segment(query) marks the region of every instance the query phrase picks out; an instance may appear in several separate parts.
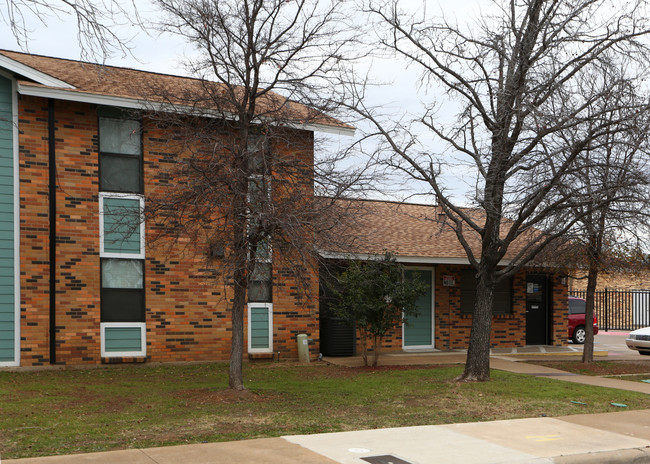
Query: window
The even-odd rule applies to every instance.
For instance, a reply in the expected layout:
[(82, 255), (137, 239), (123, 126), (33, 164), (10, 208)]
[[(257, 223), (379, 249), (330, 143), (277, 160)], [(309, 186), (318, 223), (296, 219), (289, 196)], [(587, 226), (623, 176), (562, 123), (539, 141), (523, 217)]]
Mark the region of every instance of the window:
[(273, 353), (273, 317), (272, 304), (268, 303), (248, 303), (248, 353)]
[(272, 302), (272, 281), (271, 277), (272, 271), (272, 267), (271, 263), (257, 262), (255, 264), (254, 270), (249, 280), (248, 291), (248, 298), (249, 302)]
[[(259, 239), (259, 234), (264, 234), (264, 216), (271, 198), (271, 179), (268, 173), (265, 153), (266, 149), (265, 139), (261, 136), (250, 136), (248, 140), (249, 167), (253, 173), (248, 179), (248, 201), (249, 205), (248, 226), (248, 233), (251, 238)], [(270, 236), (264, 236), (257, 243), (254, 256), (249, 257), (255, 261), (254, 269), (249, 279), (248, 290), (248, 302), (265, 302), (270, 303), (272, 299), (272, 250)]]
[(265, 176), (270, 174), (270, 170), (268, 152), (268, 145), (267, 138), (263, 135), (256, 134), (248, 136), (247, 145), (248, 158), (247, 162), (249, 170), (252, 174)]
[[(465, 269), (460, 271), (460, 287), (461, 313), (466, 314), (473, 314), (476, 301), (477, 278), (475, 269)], [(493, 314), (510, 314), (512, 305), (511, 299), (512, 279), (509, 277), (497, 284), (494, 295), (494, 302), (492, 310)]]
[(121, 259), (101, 259), (101, 322), (145, 322), (144, 289), (143, 283), (144, 277), (143, 260)]
[(142, 180), (141, 126), (140, 121), (131, 119), (118, 119), (111, 117), (99, 117), (99, 133), (100, 191), (142, 193), (143, 189)]
[(142, 151), (140, 120), (122, 117), (122, 112), (118, 109), (102, 108), (100, 112), (99, 125), (99, 162), (100, 191), (99, 200), (101, 307), (101, 356), (106, 357), (146, 356), (145, 292), (144, 287), (145, 228), (142, 212), (144, 207)]
[(271, 200), (271, 180), (267, 154), (267, 145), (264, 135), (253, 135), (248, 138), (247, 156), (248, 168), (251, 174), (248, 180), (248, 237), (257, 241), (256, 248), (249, 251), (249, 259), (254, 260), (254, 267), (248, 281), (248, 353), (273, 353), (273, 316), (272, 293), (272, 254), (271, 237), (265, 234), (265, 216), (269, 210), (268, 206)]
[(100, 215), (100, 255), (104, 257), (127, 258), (140, 259), (144, 258), (144, 222), (142, 218), (142, 213), (144, 206), (144, 200), (141, 196), (109, 193), (100, 193), (99, 199)]

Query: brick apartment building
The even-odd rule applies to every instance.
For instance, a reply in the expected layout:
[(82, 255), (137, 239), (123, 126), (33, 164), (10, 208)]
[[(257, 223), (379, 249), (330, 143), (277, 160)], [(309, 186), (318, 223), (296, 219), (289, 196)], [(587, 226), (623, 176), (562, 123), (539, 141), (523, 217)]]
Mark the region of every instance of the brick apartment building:
[[(232, 290), (222, 278), (206, 269), (204, 253), (184, 255), (148, 242), (153, 226), (138, 216), (148, 192), (155, 190), (165, 161), (174, 156), (165, 131), (148, 119), (143, 103), (136, 84), (147, 81), (179, 88), (196, 82), (192, 79), (0, 50), (0, 366), (35, 366), (49, 364), (96, 364), (104, 362), (225, 360), (229, 358), (231, 326), (227, 305)], [(398, 330), (385, 341), (388, 350), (461, 348), (467, 345), (471, 323), (474, 278), (454, 235), (433, 233), (425, 218), (437, 213), (430, 206), (393, 204), (389, 202), (364, 202), (366, 213), (360, 220), (359, 235), (365, 237), (351, 256), (366, 257), (388, 250), (430, 282), (430, 291), (420, 302), (422, 317)], [(493, 345), (566, 344), (566, 279), (558, 273), (525, 269), (499, 289), (492, 333)], [(297, 358), (296, 335), (303, 332), (313, 339), (312, 354), (319, 352), (318, 276), (311, 276), (312, 298), (295, 293), (296, 284), (274, 255), (269, 267), (269, 292), (248, 304), (244, 347), (249, 356)], [(329, 118), (318, 123), (298, 124), (290, 131), (299, 142), (283, 149), (306, 162), (313, 163), (313, 131), (351, 132), (352, 128)], [(338, 250), (323, 250), (323, 256), (335, 259), (342, 257)], [(208, 244), (194, 243), (201, 250), (209, 250)]]
[[(233, 292), (219, 273), (206, 268), (206, 253), (212, 252), (207, 243), (192, 243), (195, 253), (187, 252), (189, 238), (177, 252), (162, 244), (148, 243), (154, 222), (139, 219), (146, 196), (169, 179), (162, 170), (176, 154), (169, 143), (167, 132), (149, 118), (138, 87), (145, 84), (183, 88), (197, 84), (198, 80), (0, 50), (0, 365), (89, 364), (126, 361), (187, 361), (228, 359), (230, 351), (230, 314), (226, 306)], [(279, 352), (283, 358), (297, 358), (296, 334), (318, 338), (318, 296), (310, 299), (296, 293), (291, 273), (282, 268), (276, 251), (259, 286), (268, 289), (257, 298), (249, 298), (245, 332), (247, 353), (263, 357)], [(323, 122), (297, 123), (287, 136), (296, 142), (276, 149), (308, 166), (313, 165), (313, 131), (350, 132), (352, 128), (327, 117)], [(313, 182), (310, 177), (304, 195), (313, 195)], [(317, 275), (309, 283), (317, 296)], [(293, 104), (296, 114), (306, 108)], [(220, 256), (210, 262), (218, 268)]]

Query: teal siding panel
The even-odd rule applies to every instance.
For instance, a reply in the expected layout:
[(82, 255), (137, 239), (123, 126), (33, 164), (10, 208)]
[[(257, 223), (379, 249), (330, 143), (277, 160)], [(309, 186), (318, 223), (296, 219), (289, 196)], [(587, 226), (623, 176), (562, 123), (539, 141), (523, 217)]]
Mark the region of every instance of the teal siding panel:
[(0, 249), (0, 262), (6, 261), (10, 261), (9, 260), (13, 263), (14, 247), (9, 248), (11, 249)]
[(270, 327), (269, 312), (266, 307), (252, 307), (250, 311), (251, 339), (251, 348), (260, 349), (269, 348), (269, 331)]
[(0, 242), (7, 241), (13, 241), (14, 232), (13, 229), (9, 230), (8, 231), (6, 227), (4, 227), (4, 223), (0, 222)]
[(14, 291), (14, 289), (13, 280), (10, 281), (9, 279), (5, 278), (0, 282), (0, 295), (13, 295)]
[(136, 199), (112, 198), (104, 198), (104, 252), (130, 254), (139, 254), (141, 250), (140, 223), (140, 202)]
[[(2, 185), (13, 186), (14, 180), (13, 175), (13, 171), (10, 169), (3, 169), (0, 173), (0, 185)], [(3, 152), (3, 157), (7, 157), (9, 154), (5, 152), (4, 154)], [(12, 152), (10, 156), (13, 156)]]
[(138, 327), (107, 327), (105, 330), (105, 352), (137, 352), (142, 351), (141, 329)]
[(428, 270), (410, 270), (406, 272), (406, 278), (411, 278), (419, 274), (420, 280), (428, 284), (428, 291), (419, 297), (416, 303), (418, 310), (418, 314), (409, 316), (406, 321), (404, 332), (404, 346), (428, 346), (433, 345), (432, 336), (433, 310), (432, 312), (432, 290), (431, 285), (432, 275), (432, 271)]
[(0, 362), (13, 362), (15, 358), (15, 321), (14, 254), (14, 207), (13, 138), (14, 134), (12, 109), (13, 105), (12, 82), (8, 79), (0, 77), (0, 357)]

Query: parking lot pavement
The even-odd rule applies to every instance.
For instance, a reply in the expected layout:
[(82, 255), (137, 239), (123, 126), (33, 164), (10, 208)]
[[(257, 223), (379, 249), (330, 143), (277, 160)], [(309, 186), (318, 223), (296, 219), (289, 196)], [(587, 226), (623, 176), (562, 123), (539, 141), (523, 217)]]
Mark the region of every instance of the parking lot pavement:
[(625, 340), (630, 332), (614, 331), (606, 332), (602, 331), (594, 337), (594, 351), (608, 351), (608, 358), (615, 360), (635, 360), (639, 361), (648, 360), (647, 358), (640, 355), (637, 351), (631, 350), (626, 345)]

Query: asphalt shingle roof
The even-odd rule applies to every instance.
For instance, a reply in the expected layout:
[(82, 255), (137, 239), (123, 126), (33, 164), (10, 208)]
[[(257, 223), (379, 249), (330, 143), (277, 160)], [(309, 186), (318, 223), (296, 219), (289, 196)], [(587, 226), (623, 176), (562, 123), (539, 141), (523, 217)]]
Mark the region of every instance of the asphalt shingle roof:
[[(414, 257), (441, 261), (450, 260), (466, 260), (467, 256), (455, 232), (450, 226), (449, 220), (438, 206), (419, 204), (371, 200), (339, 200), (350, 212), (348, 218), (343, 220), (334, 231), (333, 237), (354, 237), (352, 242), (342, 240), (340, 245), (334, 242), (324, 243), (323, 251), (327, 253), (382, 254), (387, 251), (393, 252), (402, 257)], [(481, 248), (479, 234), (470, 232), (466, 227), (465, 237), (475, 254), (479, 257)], [(511, 245), (505, 259), (512, 258), (525, 244), (525, 240), (517, 240)], [(465, 211), (480, 222), (481, 210), (468, 208)]]
[[(215, 92), (225, 92), (226, 86), (213, 82), (192, 78), (144, 71), (133, 69), (30, 54), (0, 49), (0, 54), (8, 58), (75, 87), (71, 89), (55, 88), (59, 91), (125, 98), (139, 101), (166, 102), (182, 105), (193, 104), (207, 109), (216, 100), (208, 95)], [(260, 100), (260, 111), (281, 107), (284, 115), (292, 122), (298, 124), (315, 124), (351, 130), (352, 126), (295, 102), (287, 103), (287, 99), (275, 93), (271, 93)], [(50, 88), (54, 87), (20, 79), (19, 82), (35, 87)], [(198, 101), (197, 95), (202, 96), (204, 103)], [(220, 109), (228, 112), (227, 108)]]

